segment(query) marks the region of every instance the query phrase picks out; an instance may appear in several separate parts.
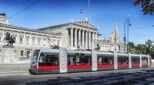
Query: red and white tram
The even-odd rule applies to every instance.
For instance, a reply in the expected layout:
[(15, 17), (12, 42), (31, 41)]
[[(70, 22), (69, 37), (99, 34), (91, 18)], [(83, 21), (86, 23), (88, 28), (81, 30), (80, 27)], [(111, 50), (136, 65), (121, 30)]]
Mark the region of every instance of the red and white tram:
[(34, 74), (51, 73), (60, 73), (73, 72), (92, 71), (109, 70), (120, 69), (135, 68), (150, 67), (150, 65), (151, 57), (148, 55), (127, 54), (114, 52), (104, 52), (92, 50), (93, 51), (77, 50), (69, 50), (62, 48), (58, 49), (36, 49), (32, 57), (31, 66), (29, 70), (30, 74)]

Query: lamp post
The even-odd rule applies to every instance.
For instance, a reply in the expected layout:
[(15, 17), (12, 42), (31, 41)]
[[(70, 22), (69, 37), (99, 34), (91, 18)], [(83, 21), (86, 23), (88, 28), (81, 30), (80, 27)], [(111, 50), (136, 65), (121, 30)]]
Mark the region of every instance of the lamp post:
[[(124, 22), (124, 44), (126, 47), (128, 48), (126, 48), (128, 53), (129, 53), (129, 30), (131, 25), (129, 17), (129, 15), (128, 15), (126, 20)], [(127, 34), (127, 38), (126, 36)], [(126, 46), (126, 45), (127, 45), (128, 46)]]

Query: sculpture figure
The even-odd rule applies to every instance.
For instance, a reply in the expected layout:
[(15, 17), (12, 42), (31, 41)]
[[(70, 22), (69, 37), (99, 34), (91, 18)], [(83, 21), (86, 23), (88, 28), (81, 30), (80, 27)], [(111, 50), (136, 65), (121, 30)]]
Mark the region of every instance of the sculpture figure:
[(3, 39), (7, 42), (6, 46), (13, 46), (13, 45), (15, 42), (15, 38), (12, 34), (11, 36), (9, 32), (6, 32), (5, 34), (5, 38)]

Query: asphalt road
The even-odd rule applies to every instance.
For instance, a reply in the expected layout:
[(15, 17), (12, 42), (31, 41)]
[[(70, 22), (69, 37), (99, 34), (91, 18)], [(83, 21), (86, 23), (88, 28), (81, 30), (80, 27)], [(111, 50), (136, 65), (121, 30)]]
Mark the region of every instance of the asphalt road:
[(91, 72), (73, 73), (59, 74), (55, 74), (37, 75), (31, 75), (27, 73), (20, 73), (0, 74), (0, 85), (154, 85), (154, 68), (144, 68), (140, 69), (129, 69), (121, 70), (107, 71)]

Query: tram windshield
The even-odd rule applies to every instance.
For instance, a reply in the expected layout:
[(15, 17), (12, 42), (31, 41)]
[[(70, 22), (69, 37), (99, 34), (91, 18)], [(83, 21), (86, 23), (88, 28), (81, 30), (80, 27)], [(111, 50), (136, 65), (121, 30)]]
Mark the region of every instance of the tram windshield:
[(39, 65), (44, 66), (58, 66), (59, 62), (58, 64), (58, 55), (47, 53), (41, 53), (39, 59)]
[(35, 62), (37, 61), (40, 51), (41, 50), (35, 50), (32, 58), (32, 61)]

